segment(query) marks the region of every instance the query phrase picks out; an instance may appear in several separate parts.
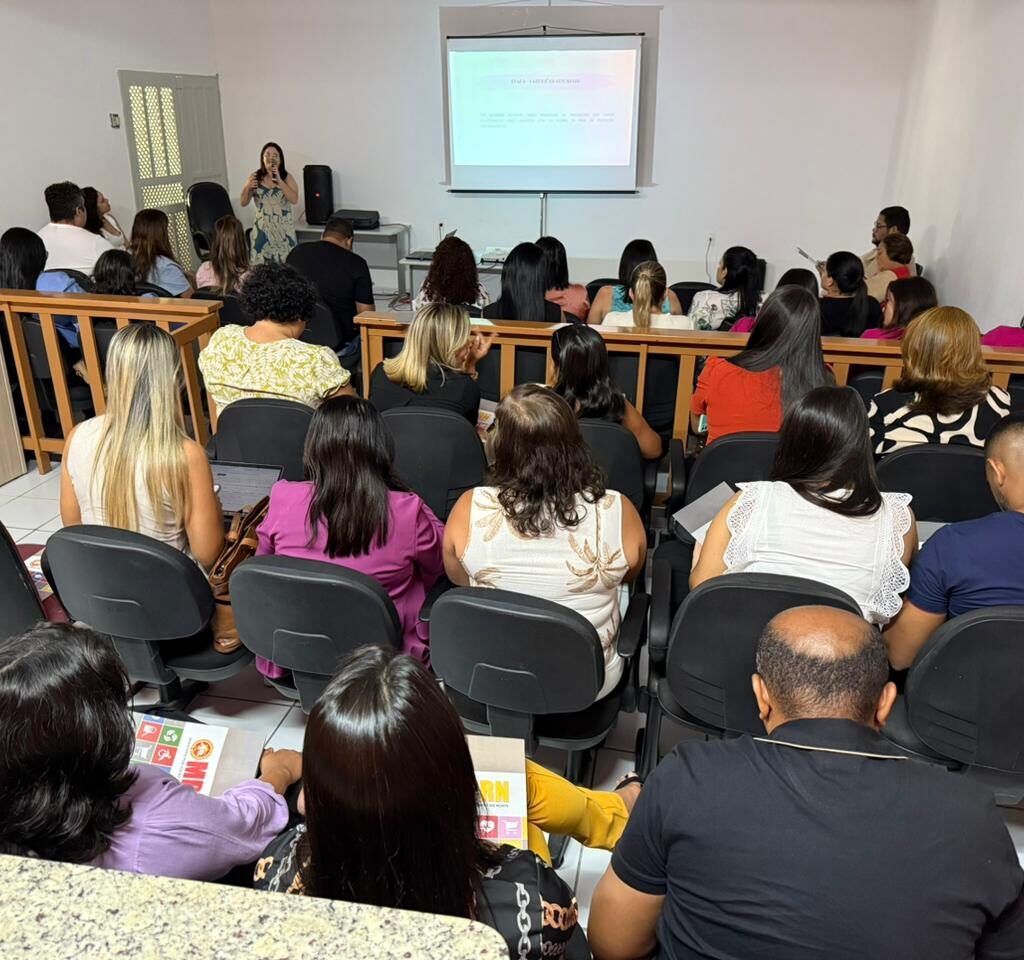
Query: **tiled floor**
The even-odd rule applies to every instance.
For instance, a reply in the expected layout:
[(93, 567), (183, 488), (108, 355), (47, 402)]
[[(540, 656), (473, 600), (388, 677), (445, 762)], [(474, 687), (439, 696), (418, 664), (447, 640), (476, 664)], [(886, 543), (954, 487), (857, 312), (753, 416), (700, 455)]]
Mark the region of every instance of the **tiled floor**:
[[(246, 671), (228, 680), (210, 686), (207, 692), (193, 701), (188, 711), (205, 722), (236, 726), (262, 733), (268, 747), (301, 749), (306, 719), (300, 708), (264, 683), (253, 666)], [(42, 477), (33, 468), (28, 474), (0, 487), (0, 520), (18, 542), (44, 544), (52, 532), (60, 528), (59, 507), (59, 467)], [(612, 789), (619, 777), (633, 769), (633, 747), (640, 718), (635, 714), (620, 714), (618, 724), (597, 756), (587, 779), (589, 785), (597, 789)], [(602, 851), (585, 849), (572, 840), (559, 873), (576, 892), (585, 924), (594, 889), (608, 865), (610, 854)], [(1005, 818), (1019, 855), (1024, 863), (1024, 811), (1005, 811)], [(662, 738), (662, 751), (690, 734), (665, 722)], [(545, 753), (537, 759), (557, 770), (563, 758), (555, 752)], [(142, 705), (155, 699), (155, 690), (145, 689), (135, 697), (135, 704)]]

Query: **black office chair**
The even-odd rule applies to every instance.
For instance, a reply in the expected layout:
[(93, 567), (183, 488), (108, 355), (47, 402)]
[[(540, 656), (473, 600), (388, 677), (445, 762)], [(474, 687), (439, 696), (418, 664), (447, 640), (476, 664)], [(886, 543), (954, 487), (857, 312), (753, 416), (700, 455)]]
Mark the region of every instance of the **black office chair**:
[(210, 682), (226, 679), (236, 674), (253, 661), (253, 655), (243, 647), (228, 655), (216, 652), (208, 626), (214, 611), (214, 600), (206, 578), (194, 560), (169, 545), (137, 533), (104, 526), (78, 525), (64, 528), (51, 536), (45, 554), (61, 601), (73, 620), (80, 620), (101, 633), (110, 635), (131, 680), (158, 685), (161, 702), (145, 711), (182, 710)]
[(241, 304), (240, 298), (234, 294), (221, 295), (208, 288), (201, 288), (193, 293), (193, 299), (204, 300), (217, 300), (223, 302), (218, 316), (220, 326), (231, 324), (246, 326), (251, 325), (253, 321), (245, 312)]
[(619, 281), (617, 277), (614, 278), (600, 278), (593, 280), (586, 284), (587, 296), (589, 301), (593, 303), (600, 289), (605, 286), (615, 286), (619, 285)]
[[(25, 345), (41, 411), (55, 428), (59, 430), (59, 417), (53, 373), (46, 350), (41, 320), (36, 316), (21, 314), (21, 321)], [(58, 332), (57, 339), (64, 368), (64, 378), (68, 388), (73, 417), (77, 421), (92, 415), (93, 403), (90, 388), (71, 371), (77, 355)]]
[(224, 187), (217, 183), (206, 181), (201, 181), (190, 185), (186, 195), (186, 202), (193, 243), (200, 260), (208, 258), (216, 222), (222, 216), (233, 214), (231, 201)]
[(695, 294), (700, 291), (707, 290), (717, 290), (716, 285), (709, 283), (698, 281), (683, 281), (672, 284), (670, 288), (676, 295), (680, 302), (681, 307), (684, 314), (688, 313), (691, 307)]
[(907, 675), (904, 695), (898, 699), (882, 734), (910, 755), (946, 765), (991, 787), (1000, 806), (1020, 807), (1024, 801), (1024, 709), (1024, 672), (1021, 667), (1024, 644), (1024, 607), (1003, 606), (976, 610), (944, 623), (932, 636), (916, 658)]
[(668, 515), (702, 496), (724, 481), (735, 489), (739, 483), (770, 479), (779, 434), (763, 432), (741, 432), (720, 437), (707, 446), (696, 458), (687, 477), (685, 463), (682, 459), (682, 444), (674, 443), (670, 446), (671, 464), (671, 489), (666, 511)]
[(19, 553), (17, 546), (4, 525), (0, 522), (0, 640), (23, 632), (39, 621), (46, 619), (38, 593)]
[(877, 465), (878, 482), (883, 491), (911, 493), (913, 497), (912, 508), (917, 520), (950, 523), (979, 518), (999, 510), (988, 485), (985, 470), (985, 456), (982, 449), (960, 444), (919, 444), (882, 456)]
[(1011, 414), (1019, 414), (1024, 413), (1024, 375), (1013, 375), (1009, 378), (1008, 391), (1010, 395)]
[(64, 274), (76, 282), (83, 291), (88, 292), (92, 292), (94, 288), (94, 283), (92, 279), (88, 274), (81, 271), (67, 268), (43, 270), (42, 273), (49, 274), (61, 273)]
[(467, 490), (482, 484), (487, 471), (487, 464), (483, 446), (473, 426), (463, 417), (449, 410), (422, 406), (393, 408), (383, 412), (382, 416), (395, 442), (394, 469), (398, 476), (423, 499), (439, 519), (445, 520), (458, 499)]
[(594, 457), (605, 473), (607, 488), (619, 492), (634, 505), (646, 524), (649, 519), (649, 513), (656, 489), (658, 461), (643, 459), (634, 436), (620, 424), (605, 420), (581, 419), (579, 423), (583, 437)]
[(283, 469), (282, 479), (300, 481), (304, 479), (303, 450), (313, 410), (304, 404), (294, 401), (266, 398), (251, 398), (234, 401), (219, 412), (216, 434), (211, 438), (209, 451), (214, 459), (239, 463), (279, 466)]
[(304, 342), (312, 344), (326, 346), (336, 352), (344, 346), (342, 335), (335, 323), (334, 318), (329, 308), (321, 303), (316, 303), (314, 311), (314, 315), (308, 323), (300, 338)]
[(663, 716), (667, 714), (679, 723), (713, 737), (764, 733), (751, 687), (757, 643), (766, 624), (780, 612), (802, 605), (823, 605), (846, 610), (860, 617), (862, 611), (848, 595), (830, 586), (801, 578), (765, 574), (737, 573), (717, 577), (692, 590), (670, 623), (671, 570), (667, 564), (657, 560), (653, 566), (649, 647), (649, 673), (646, 696), (647, 729), (638, 735), (639, 766), (643, 776), (649, 775), (659, 761), (659, 741)]
[(139, 281), (136, 285), (136, 289), (139, 295), (148, 293), (160, 297), (173, 299), (176, 295), (171, 293), (164, 288), (154, 284)]
[(374, 578), (333, 563), (276, 556), (250, 558), (237, 568), (231, 578), (232, 605), (240, 638), (249, 650), (292, 672), (293, 684), (271, 681), (283, 693), (298, 700), (307, 715), (338, 667), (340, 660), (359, 646), (371, 644), (401, 649), (403, 640), (400, 620), (388, 593)]
[(880, 369), (871, 369), (855, 373), (848, 381), (848, 385), (856, 390), (864, 403), (866, 409), (870, 408), (871, 403), (876, 395), (882, 391), (884, 372)]
[(539, 744), (568, 752), (566, 777), (578, 782), (588, 751), (602, 743), (614, 726), (620, 710), (635, 710), (636, 656), (645, 637), (647, 598), (643, 593), (634, 594), (618, 635), (618, 651), (627, 661), (618, 689), (595, 703), (595, 698), (604, 682), (604, 659), (599, 638), (592, 624), (577, 612), (552, 601), (502, 590), (482, 588), (455, 588), (443, 594), (433, 606), (430, 631), (431, 667), (444, 684), (466, 727), (473, 732), (524, 739), (528, 756), (532, 756)]

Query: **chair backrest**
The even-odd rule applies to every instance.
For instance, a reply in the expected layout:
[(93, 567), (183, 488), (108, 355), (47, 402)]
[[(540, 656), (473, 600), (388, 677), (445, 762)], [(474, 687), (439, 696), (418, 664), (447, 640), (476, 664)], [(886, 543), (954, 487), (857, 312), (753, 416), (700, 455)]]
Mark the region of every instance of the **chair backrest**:
[(431, 664), (436, 675), (458, 693), (486, 705), (492, 735), (532, 738), (532, 717), (545, 714), (578, 712), (592, 705), (604, 681), (604, 659), (595, 627), (580, 614), (556, 602), (507, 591), (484, 588), (457, 588), (446, 592), (435, 602), (431, 614)]
[(986, 479), (984, 453), (981, 449), (965, 445), (919, 444), (884, 456), (877, 464), (878, 482), (883, 491), (910, 493), (913, 497), (912, 508), (917, 520), (948, 523), (974, 519), (996, 512), (1000, 509), (992, 495)]
[(281, 466), (283, 479), (298, 481), (304, 480), (303, 450), (313, 410), (304, 404), (295, 401), (267, 398), (250, 398), (235, 401), (225, 407), (218, 417), (217, 430), (212, 441), (215, 459), (239, 463)]
[(222, 306), (219, 312), (219, 322), (221, 326), (232, 324), (246, 326), (251, 325), (253, 321), (245, 312), (237, 295), (233, 294), (221, 295), (212, 290), (203, 288), (195, 291), (192, 298), (203, 300), (217, 300), (222, 302)]
[(670, 633), (665, 666), (666, 679), (675, 701), (702, 723), (728, 733), (760, 735), (764, 732), (751, 686), (758, 640), (765, 626), (776, 614), (801, 605), (821, 605), (843, 609), (861, 617), (860, 609), (848, 595), (832, 587), (802, 578), (764, 574), (733, 573), (714, 578), (693, 589), (675, 615)]
[(214, 233), (215, 222), (222, 216), (232, 214), (233, 210), (230, 198), (223, 186), (213, 182), (201, 181), (191, 185), (188, 189), (186, 197), (189, 222), (197, 252), (201, 257), (210, 247)]
[(483, 446), (473, 426), (463, 417), (452, 411), (424, 406), (395, 408), (384, 411), (383, 418), (395, 442), (395, 471), (408, 486), (423, 499), (439, 519), (445, 520), (458, 499), (465, 491), (483, 483), (488, 468)]
[(778, 442), (778, 433), (742, 432), (720, 437), (707, 446), (697, 458), (687, 483), (685, 503), (689, 504), (724, 481), (734, 487), (739, 483), (769, 479)]
[(848, 385), (854, 388), (862, 398), (865, 408), (869, 408), (876, 394), (882, 391), (883, 373), (882, 369), (873, 369), (860, 372), (849, 378)]
[(158, 645), (162, 641), (194, 637), (206, 628), (214, 612), (214, 600), (207, 580), (196, 562), (174, 547), (138, 533), (97, 525), (75, 525), (52, 534), (45, 552), (60, 600), (73, 620), (83, 621), (97, 631), (110, 635), (132, 679), (163, 685), (175, 679), (164, 664)]
[(44, 613), (37, 591), (20, 555), (17, 546), (4, 525), (0, 522), (0, 639), (4, 639), (24, 631), (38, 621), (45, 619)]
[(1017, 414), (1024, 413), (1024, 375), (1013, 375), (1009, 378), (1008, 389), (1010, 397), (1011, 414)]
[(714, 290), (718, 288), (715, 285), (710, 283), (699, 281), (683, 281), (672, 284), (670, 288), (676, 295), (680, 302), (681, 307), (684, 314), (688, 313), (692, 304), (693, 299), (696, 293), (703, 290)]
[(638, 511), (644, 511), (646, 504), (645, 478), (646, 474), (645, 463), (633, 434), (621, 425), (610, 421), (591, 419), (580, 419), (580, 428), (584, 438), (594, 457), (605, 473), (607, 488), (618, 492), (631, 501)]
[(587, 296), (589, 300), (592, 304), (600, 289), (605, 286), (615, 286), (620, 283), (617, 277), (612, 278), (598, 278), (593, 280), (586, 284)]
[(1024, 607), (1003, 607), (976, 610), (946, 622), (936, 631), (914, 661), (907, 677), (905, 692), (908, 723), (915, 734), (933, 751), (966, 765), (979, 766), (1024, 775), (1024, 708), (1024, 671), (1020, 668), (1024, 654)]
[(254, 557), (238, 566), (231, 578), (232, 607), (241, 640), (250, 651), (292, 671), (303, 710), (308, 714), (343, 658), (361, 645), (371, 644), (401, 649), (403, 628), (387, 591), (373, 578), (334, 563), (277, 556)]
[(343, 346), (343, 339), (335, 323), (334, 318), (329, 308), (323, 304), (318, 302), (315, 306), (313, 317), (308, 323), (300, 338), (304, 342), (328, 347), (335, 352)]
[(157, 285), (145, 282), (136, 282), (136, 289), (139, 295), (149, 293), (160, 297), (173, 299), (176, 295), (170, 292), (164, 288)]
[(91, 293), (94, 289), (94, 281), (88, 274), (78, 270), (67, 268), (57, 268), (41, 271), (48, 274), (61, 273), (67, 276), (76, 282), (83, 291)]

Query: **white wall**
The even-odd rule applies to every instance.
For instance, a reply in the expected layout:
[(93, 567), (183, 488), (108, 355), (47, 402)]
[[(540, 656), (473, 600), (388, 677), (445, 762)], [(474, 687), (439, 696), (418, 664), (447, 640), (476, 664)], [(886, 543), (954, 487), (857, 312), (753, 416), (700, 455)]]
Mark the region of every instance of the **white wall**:
[[(673, 279), (701, 279), (707, 235), (715, 234), (712, 261), (730, 244), (745, 243), (774, 264), (769, 278), (798, 261), (796, 243), (823, 257), (835, 249), (867, 250), (871, 223), (882, 203), (900, 202), (884, 193), (892, 143), (908, 70), (904, 53), (914, 28), (914, 2), (901, 0), (665, 0), (661, 29), (654, 172), (657, 185), (634, 197), (555, 196), (549, 200), (548, 230), (566, 243), (579, 280), (614, 269), (623, 242), (636, 235), (652, 238)], [(297, 176), (307, 162), (327, 162), (336, 170), (336, 206), (380, 208), (384, 219), (412, 223), (414, 245), (433, 245), (441, 221), (477, 247), (535, 238), (539, 228), (538, 198), (448, 195), (440, 182), (444, 174), (437, 3), (425, 0), (304, 0), (283, 10), (277, 0), (210, 0), (232, 193), (256, 165), (263, 141), (278, 140)]]
[[(4, 131), (3, 163), (5, 187), (0, 194), (0, 230), (16, 224), (36, 229), (48, 220), (42, 192), (48, 183), (69, 178), (83, 186), (92, 184), (111, 198), (115, 215), (127, 229), (135, 210), (117, 69), (207, 74), (216, 72), (209, 26), (209, 0), (133, 0), (129, 3), (112, 0), (1, 0), (0, 13), (0, 130)], [(110, 129), (108, 113), (122, 114), (121, 129)]]
[(1024, 246), (1024, 192), (1020, 187), (1024, 160), (1024, 101), (1020, 96), (1020, 41), (1024, 34), (1024, 3), (1014, 0), (920, 0), (916, 21), (921, 33), (898, 140), (894, 147), (888, 192), (909, 207), (912, 215), (911, 235), (920, 261), (938, 287), (941, 301), (966, 308), (985, 330), (1000, 324), (1017, 325), (1024, 310), (1024, 272), (1019, 267), (1019, 252)]

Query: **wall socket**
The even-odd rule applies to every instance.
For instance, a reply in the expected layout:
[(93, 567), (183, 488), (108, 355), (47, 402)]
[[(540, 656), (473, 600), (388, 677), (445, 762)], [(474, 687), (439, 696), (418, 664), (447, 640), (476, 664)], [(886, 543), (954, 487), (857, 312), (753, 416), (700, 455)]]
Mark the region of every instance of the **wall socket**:
[(119, 114), (115, 113), (110, 113), (109, 116), (110, 127), (113, 129), (117, 129), (121, 127), (121, 122)]

